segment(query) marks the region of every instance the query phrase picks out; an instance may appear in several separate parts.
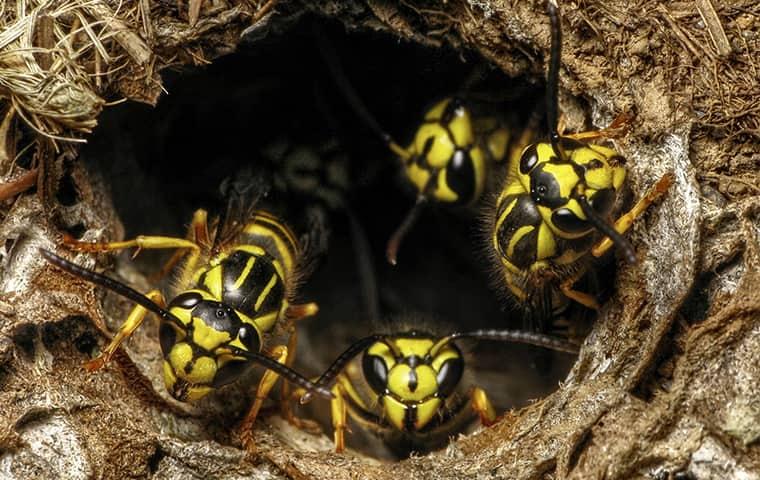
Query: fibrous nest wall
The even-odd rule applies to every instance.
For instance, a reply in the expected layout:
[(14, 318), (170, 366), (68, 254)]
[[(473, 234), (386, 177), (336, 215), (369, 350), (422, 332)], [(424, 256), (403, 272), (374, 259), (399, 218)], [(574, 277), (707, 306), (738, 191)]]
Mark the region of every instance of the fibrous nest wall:
[[(115, 367), (93, 376), (82, 371), (81, 362), (103, 338), (97, 327), (117, 323), (128, 306), (84, 282), (63, 276), (38, 257), (37, 247), (54, 248), (62, 230), (92, 239), (117, 238), (151, 224), (180, 229), (188, 204), (139, 222), (139, 213), (119, 206), (124, 184), (107, 178), (121, 172), (135, 177), (135, 183), (162, 185), (175, 167), (112, 165), (93, 147), (87, 165), (80, 157), (80, 144), (121, 98), (154, 105), (163, 93), (161, 73), (177, 67), (206, 65), (244, 43), (269, 47), (300, 33), (298, 19), (307, 13), (342, 23), (350, 32), (383, 32), (405, 45), (477, 53), (508, 76), (541, 87), (550, 34), (542, 2), (317, 2), (244, 2), (9, 2), (0, 5), (0, 88), (4, 117), (0, 132), (0, 164), (3, 176), (3, 257), (0, 338), (0, 468), (6, 476), (20, 478), (66, 475), (71, 478), (140, 476), (371, 478), (467, 478), (479, 475), (497, 478), (675, 478), (751, 478), (760, 470), (758, 394), (760, 390), (757, 279), (760, 148), (757, 61), (760, 48), (760, 11), (754, 2), (640, 2), (586, 1), (563, 5), (562, 103), (570, 130), (584, 128), (585, 112), (595, 126), (603, 126), (623, 111), (634, 117), (628, 133), (615, 144), (626, 157), (632, 192), (640, 194), (666, 171), (675, 174), (675, 183), (665, 199), (630, 234), (639, 254), (639, 264), (617, 268), (612, 296), (600, 311), (573, 367), (557, 390), (523, 408), (512, 410), (495, 426), (459, 440), (442, 452), (382, 466), (363, 457), (334, 455), (326, 438), (307, 436), (274, 419), (258, 426), (260, 459), (251, 463), (235, 445), (233, 416), (166, 406), (154, 370), (159, 355), (153, 330), (142, 328)], [(119, 276), (143, 291), (149, 288), (139, 264), (118, 261)], [(93, 268), (96, 259), (82, 255), (77, 261)], [(180, 91), (184, 76), (179, 74), (171, 86)]]

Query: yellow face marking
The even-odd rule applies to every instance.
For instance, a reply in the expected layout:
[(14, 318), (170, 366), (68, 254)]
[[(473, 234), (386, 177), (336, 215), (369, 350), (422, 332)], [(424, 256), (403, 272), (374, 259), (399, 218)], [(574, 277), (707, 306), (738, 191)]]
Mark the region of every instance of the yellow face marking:
[(228, 342), (231, 338), (228, 332), (218, 331), (208, 326), (204, 321), (199, 318), (193, 318), (193, 333), (192, 340), (194, 344), (208, 351), (212, 351), (213, 350), (222, 344)]
[(171, 313), (180, 320), (183, 325), (189, 325), (191, 321), (191, 310), (189, 309), (177, 307), (175, 306), (170, 309), (170, 313)]
[(441, 350), (440, 350), (431, 363), (434, 370), (438, 372), (445, 361), (452, 359), (459, 358), (460, 354), (453, 348), (448, 345)]
[(217, 366), (215, 360), (207, 356), (203, 356), (196, 359), (190, 372), (183, 375), (181, 375), (184, 379), (191, 383), (209, 384), (212, 382), (217, 371)]
[(531, 225), (525, 225), (518, 228), (514, 233), (510, 239), (508, 244), (507, 253), (507, 258), (513, 258), (514, 253), (514, 249), (517, 243), (526, 235), (527, 235), (535, 229), (535, 227)]
[(264, 301), (269, 294), (271, 290), (278, 280), (278, 276), (275, 274), (273, 274), (268, 282), (257, 299), (255, 305), (255, 310), (258, 311)]
[(416, 163), (411, 163), (405, 166), (405, 172), (407, 177), (416, 188), (418, 192), (423, 193), (424, 190), (429, 180), (431, 175), (430, 171), (419, 167)]
[(174, 345), (169, 354), (167, 359), (174, 372), (184, 372), (185, 366), (192, 361), (192, 348), (188, 343), (182, 342)]
[(614, 187), (616, 191), (620, 189), (624, 181), (626, 176), (626, 172), (625, 168), (621, 167), (613, 167), (613, 178), (612, 182)]
[(442, 202), (456, 202), (459, 197), (454, 191), (449, 188), (447, 178), (447, 170), (443, 169), (438, 171), (437, 178), (437, 187), (434, 194), (435, 199)]
[(196, 401), (204, 397), (213, 391), (213, 388), (208, 386), (202, 386), (199, 385), (188, 388), (187, 401), (191, 402)]
[(387, 366), (391, 369), (396, 362), (393, 354), (387, 345), (383, 342), (377, 342), (370, 346), (370, 348), (366, 351), (370, 355), (381, 357)]
[(383, 409), (387, 418), (391, 424), (399, 430), (404, 430), (404, 423), (405, 413), (407, 409), (407, 406), (390, 396), (383, 396)]
[(425, 121), (438, 121), (442, 116), (448, 104), (451, 100), (449, 97), (438, 102), (426, 113), (424, 117)]
[(413, 402), (420, 401), (429, 397), (437, 392), (437, 384), (436, 373), (429, 365), (419, 365), (415, 370), (417, 378), (417, 386), (414, 391), (410, 390), (409, 384), (411, 368), (405, 364), (396, 364), (388, 373), (388, 388), (393, 394), (407, 402)]
[(170, 363), (164, 359), (163, 366), (163, 374), (165, 385), (167, 391), (172, 391), (177, 379), (172, 368)]
[(426, 338), (406, 338), (403, 337), (390, 340), (394, 343), (404, 357), (409, 357), (413, 355), (423, 357), (428, 354), (429, 350), (434, 344), (433, 340)]
[(545, 164), (543, 170), (548, 173), (553, 175), (560, 188), (560, 195), (564, 198), (568, 198), (579, 181), (580, 179), (573, 168), (571, 164)]
[(233, 286), (233, 290), (239, 289), (243, 284), (247, 278), (251, 271), (255, 263), (257, 257), (253, 256), (249, 257), (243, 270), (240, 275), (236, 280)]
[(419, 156), (425, 151), (425, 145), (432, 139), (431, 146), (425, 158), (427, 165), (433, 168), (444, 168), (448, 163), (456, 150), (456, 146), (449, 137), (445, 129), (437, 123), (426, 123), (419, 128), (415, 136), (414, 144), (414, 148)]
[(417, 418), (415, 424), (415, 429), (419, 430), (429, 423), (435, 416), (442, 402), (440, 398), (432, 398), (417, 405)]

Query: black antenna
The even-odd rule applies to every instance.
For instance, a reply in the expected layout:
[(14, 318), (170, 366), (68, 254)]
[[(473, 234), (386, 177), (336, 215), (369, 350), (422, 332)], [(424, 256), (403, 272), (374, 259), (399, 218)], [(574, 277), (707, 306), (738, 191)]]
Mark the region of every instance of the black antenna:
[(313, 30), (319, 51), (327, 66), (333, 79), (351, 107), (372, 132), (394, 153), (404, 160), (410, 159), (410, 153), (395, 142), (389, 133), (384, 130), (367, 108), (346, 76), (342, 67), (339, 59), (332, 45), (322, 30), (315, 24)]
[[(329, 391), (336, 379), (338, 375), (353, 358), (375, 342), (385, 339), (386, 335), (375, 334), (361, 339), (356, 342), (346, 349), (320, 377), (316, 382), (317, 388), (325, 388)], [(311, 399), (311, 392), (308, 392), (300, 398), (300, 404), (307, 404)]]
[(621, 250), (627, 262), (631, 264), (636, 263), (636, 257), (634, 249), (628, 240), (616, 231), (614, 227), (606, 222), (593, 208), (589, 203), (585, 195), (580, 195), (575, 197), (588, 221), (598, 230), (603, 234), (611, 239)]
[(57, 267), (90, 282), (110, 290), (136, 303), (150, 311), (158, 315), (164, 320), (173, 322), (178, 325), (183, 326), (182, 322), (174, 315), (170, 311), (166, 310), (144, 295), (124, 284), (106, 276), (80, 266), (40, 247), (39, 251), (46, 260)]
[(399, 226), (394, 232), (388, 242), (386, 250), (386, 257), (389, 263), (393, 265), (397, 265), (397, 256), (398, 250), (403, 239), (417, 220), (420, 214), (427, 202), (427, 197), (423, 195), (419, 195), (415, 203)]
[(567, 353), (577, 354), (579, 350), (579, 346), (560, 338), (538, 333), (529, 332), (522, 330), (478, 330), (467, 332), (457, 332), (442, 338), (430, 350), (430, 355), (435, 356), (441, 348), (453, 340), (461, 338), (467, 338), (485, 340), (508, 341), (506, 342), (529, 344)]
[(550, 56), (546, 92), (547, 114), (548, 129), (550, 133), (550, 140), (553, 148), (561, 160), (565, 160), (565, 154), (562, 148), (558, 131), (558, 101), (559, 73), (561, 58), (562, 35), (559, 8), (555, 0), (548, 0), (548, 13), (551, 25), (551, 43)]

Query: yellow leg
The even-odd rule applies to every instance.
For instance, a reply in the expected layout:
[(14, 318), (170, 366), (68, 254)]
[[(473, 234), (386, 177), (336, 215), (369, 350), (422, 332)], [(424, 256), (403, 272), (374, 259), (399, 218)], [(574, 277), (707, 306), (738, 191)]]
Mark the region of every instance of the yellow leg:
[[(243, 446), (250, 455), (255, 454), (256, 448), (253, 436), (253, 425), (264, 402), (279, 377), (277, 373), (267, 370), (262, 377), (256, 392), (255, 400), (241, 424), (240, 429), (240, 436)], [(281, 345), (273, 349), (270, 356), (280, 363), (286, 364), (288, 355), (288, 347)]]
[[(124, 340), (125, 340), (140, 326), (148, 312), (144, 307), (137, 305), (132, 310), (125, 321), (107, 347), (103, 350), (99, 356), (85, 363), (85, 368), (89, 371), (94, 371), (103, 367), (111, 358)], [(164, 309), (165, 307), (165, 301), (162, 294), (157, 290), (153, 290), (146, 294), (146, 297), (155, 302)]]
[(314, 315), (318, 312), (319, 308), (317, 304), (313, 302), (303, 304), (289, 305), (286, 310), (285, 315), (286, 319), (293, 321), (297, 321)]
[[(207, 212), (203, 209), (199, 209), (194, 212), (193, 218), (187, 232), (186, 237), (187, 240), (197, 244), (200, 248), (207, 249), (211, 247), (211, 242), (209, 238)], [(150, 282), (157, 282), (164, 278), (182, 259), (190, 250), (184, 249), (178, 249), (159, 271), (150, 277)]]
[(334, 441), (336, 454), (344, 451), (345, 448), (344, 435), (346, 428), (347, 408), (346, 403), (343, 397), (344, 391), (338, 382), (332, 390), (334, 397), (331, 401), (331, 413), (332, 423), (334, 430)]
[(493, 425), (497, 421), (497, 416), (494, 408), (487, 396), (484, 390), (478, 387), (473, 387), (470, 394), (471, 400), (471, 408), (479, 415), (481, 423), (485, 426)]
[(601, 307), (596, 299), (593, 295), (573, 289), (573, 285), (582, 277), (585, 272), (585, 269), (581, 269), (569, 278), (563, 280), (560, 284), (560, 290), (565, 296), (576, 302), (581, 304), (590, 309), (597, 310)]
[[(309, 420), (300, 418), (295, 415), (292, 408), (292, 403), (295, 398), (299, 398), (306, 392), (302, 389), (298, 389), (293, 393), (291, 393), (289, 382), (282, 382), (280, 399), (281, 399), (280, 407), (281, 415), (284, 418), (291, 424), (300, 429), (313, 433), (321, 431), (320, 427), (316, 422)], [(290, 324), (290, 334), (287, 347), (288, 351), (288, 356), (285, 362), (286, 366), (291, 367), (294, 363), (297, 344), (297, 332), (294, 325)]]
[(615, 138), (624, 135), (633, 117), (626, 113), (620, 113), (608, 127), (598, 130), (583, 132), (572, 134), (563, 135), (563, 137), (585, 142), (603, 137), (606, 138)]
[[(621, 234), (625, 233), (632, 225), (636, 218), (642, 215), (650, 205), (660, 198), (669, 188), (673, 182), (673, 178), (672, 174), (666, 174), (636, 203), (632, 209), (622, 216), (615, 222), (614, 227), (617, 232)], [(613, 243), (610, 239), (605, 237), (592, 248), (591, 252), (594, 257), (599, 257), (605, 253), (612, 247)]]
[(199, 251), (199, 245), (192, 241), (175, 237), (153, 236), (139, 236), (131, 240), (115, 242), (85, 242), (79, 241), (67, 235), (64, 235), (63, 243), (69, 249), (82, 252), (102, 252), (118, 250), (136, 247), (135, 257), (142, 249), (190, 249), (194, 251)]

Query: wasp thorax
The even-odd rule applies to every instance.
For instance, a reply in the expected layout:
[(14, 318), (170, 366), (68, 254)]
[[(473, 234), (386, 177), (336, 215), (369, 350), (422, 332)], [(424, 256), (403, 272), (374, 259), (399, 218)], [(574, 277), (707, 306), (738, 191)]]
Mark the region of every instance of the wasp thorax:
[(166, 388), (173, 397), (181, 401), (194, 401), (206, 395), (216, 388), (236, 380), (249, 367), (249, 361), (241, 353), (259, 351), (261, 342), (260, 335), (252, 324), (242, 321), (240, 313), (222, 303), (204, 298), (204, 292), (192, 291), (181, 294), (170, 303), (169, 310), (180, 322), (169, 320), (163, 320), (159, 331), (159, 337), (164, 359), (163, 371)]

